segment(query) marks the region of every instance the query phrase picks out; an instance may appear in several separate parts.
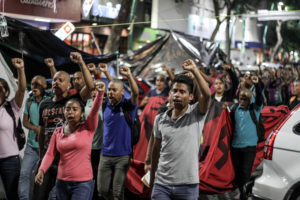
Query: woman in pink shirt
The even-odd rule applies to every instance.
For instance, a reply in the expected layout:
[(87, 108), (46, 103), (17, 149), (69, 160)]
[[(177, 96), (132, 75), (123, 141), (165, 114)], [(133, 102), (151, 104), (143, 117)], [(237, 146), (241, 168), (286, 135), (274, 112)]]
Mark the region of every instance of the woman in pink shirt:
[(20, 173), (20, 166), (19, 151), (18, 147), (17, 140), (14, 134), (14, 124), (13, 119), (7, 111), (8, 109), (12, 110), (15, 117), (15, 122), (17, 126), (19, 118), (26, 87), (26, 80), (23, 60), (15, 57), (12, 61), (13, 66), (17, 69), (18, 79), (18, 88), (13, 99), (9, 102), (7, 99), (10, 93), (10, 89), (8, 84), (6, 80), (0, 78), (0, 176), (2, 180), (4, 187), (6, 196), (8, 200), (18, 200), (18, 181)]
[(94, 185), (92, 168), (91, 163), (91, 150), (93, 137), (97, 127), (99, 114), (98, 114), (102, 101), (106, 83), (102, 82), (96, 88), (98, 92), (90, 112), (86, 121), (82, 121), (84, 113), (84, 106), (79, 99), (71, 99), (66, 103), (64, 113), (67, 124), (66, 126), (56, 128), (51, 138), (48, 149), (43, 159), (38, 173), (35, 178), (36, 183), (41, 185), (43, 182), (44, 174), (50, 166), (58, 151), (60, 154), (60, 159), (58, 169), (56, 188), (57, 197), (61, 200), (88, 200), (92, 198)]

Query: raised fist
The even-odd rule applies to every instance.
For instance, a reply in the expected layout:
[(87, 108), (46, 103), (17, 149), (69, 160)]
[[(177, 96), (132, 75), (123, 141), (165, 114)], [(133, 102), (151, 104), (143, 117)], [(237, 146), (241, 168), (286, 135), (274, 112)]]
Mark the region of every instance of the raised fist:
[(99, 62), (98, 67), (101, 72), (107, 72), (108, 70), (108, 65), (104, 63), (100, 63)]
[(48, 58), (44, 59), (44, 62), (46, 65), (47, 66), (50, 68), (50, 67), (54, 67), (54, 65), (55, 67), (54, 62), (52, 58)]
[(131, 72), (129, 68), (130, 67), (122, 66), (120, 69), (120, 74), (127, 77), (130, 76)]
[(17, 69), (23, 69), (24, 67), (24, 61), (20, 58), (13, 58), (12, 61), (13, 66)]
[(77, 52), (71, 52), (70, 57), (71, 61), (77, 64), (79, 64), (83, 62), (83, 60), (81, 54)]
[(254, 75), (253, 76), (252, 74), (251, 79), (254, 84), (257, 84), (259, 81), (258, 76)]
[(163, 65), (162, 68), (163, 71), (167, 71), (168, 69), (169, 68), (165, 65)]
[(184, 70), (191, 71), (195, 69), (197, 69), (197, 68), (193, 60), (189, 59), (187, 60), (186, 60), (182, 63), (182, 67)]
[(87, 65), (87, 66), (90, 72), (94, 72), (95, 74), (96, 70), (96, 65), (94, 63), (90, 63), (88, 64)]
[(95, 85), (97, 86), (95, 87), (98, 92), (104, 92), (106, 88), (106, 84), (102, 81), (98, 81), (98, 83), (97, 81)]
[(223, 65), (222, 64), (222, 68), (225, 70), (227, 70), (231, 68), (231, 66), (227, 64)]

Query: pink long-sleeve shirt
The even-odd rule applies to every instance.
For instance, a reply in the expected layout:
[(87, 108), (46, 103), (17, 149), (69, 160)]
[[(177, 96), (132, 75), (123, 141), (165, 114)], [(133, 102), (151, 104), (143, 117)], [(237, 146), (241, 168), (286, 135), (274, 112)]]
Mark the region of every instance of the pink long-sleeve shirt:
[(99, 115), (99, 109), (102, 103), (103, 96), (104, 92), (98, 92), (98, 93), (93, 103), (93, 105), (86, 121), (79, 126), (76, 131), (69, 135), (64, 135), (64, 127), (60, 127), (56, 128), (51, 138), (48, 149), (42, 161), (41, 165), (39, 169), (45, 172), (47, 171), (55, 157), (56, 153), (59, 152), (60, 154), (60, 159), (58, 169), (57, 178), (61, 180), (68, 181), (87, 181), (92, 179), (93, 175), (91, 163), (91, 150), (94, 133), (97, 127)]

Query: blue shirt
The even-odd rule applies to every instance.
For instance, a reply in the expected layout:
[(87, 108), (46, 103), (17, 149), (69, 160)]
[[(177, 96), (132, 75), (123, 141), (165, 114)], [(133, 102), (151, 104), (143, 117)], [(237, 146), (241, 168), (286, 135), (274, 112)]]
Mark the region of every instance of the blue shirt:
[[(258, 141), (256, 126), (253, 121), (250, 114), (249, 109), (249, 105), (247, 109), (243, 109), (238, 105), (234, 114), (235, 119), (235, 123), (233, 135), (232, 146), (234, 148), (244, 148), (250, 146), (256, 146)], [(258, 122), (259, 120), (259, 116), (261, 111), (263, 107), (263, 105), (259, 106), (252, 101), (251, 104), (253, 104), (254, 113), (257, 119)], [(254, 99), (252, 96), (252, 100)], [(231, 110), (233, 107), (232, 105)]]
[(103, 155), (112, 156), (117, 156), (128, 155), (132, 153), (131, 140), (131, 129), (126, 120), (124, 114), (122, 110), (122, 106), (125, 102), (131, 116), (133, 122), (135, 117), (138, 105), (132, 105), (130, 98), (126, 99), (123, 95), (121, 102), (113, 107), (108, 100), (106, 107), (104, 111), (104, 129), (103, 142), (101, 152)]

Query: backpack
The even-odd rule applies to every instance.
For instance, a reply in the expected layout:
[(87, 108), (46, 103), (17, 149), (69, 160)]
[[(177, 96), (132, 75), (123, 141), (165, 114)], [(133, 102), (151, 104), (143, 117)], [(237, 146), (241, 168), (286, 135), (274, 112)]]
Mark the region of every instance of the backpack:
[[(122, 105), (122, 110), (124, 114), (125, 119), (127, 123), (131, 129), (131, 142), (132, 146), (134, 146), (138, 143), (140, 136), (141, 128), (141, 124), (137, 111), (136, 112), (134, 121), (132, 124), (132, 119), (130, 113), (130, 111), (128, 105), (128, 101), (127, 103), (126, 99)], [(103, 99), (102, 108), (103, 114), (104, 112), (108, 101), (106, 97), (105, 99)]]
[[(260, 142), (264, 141), (265, 132), (265, 128), (263, 124), (263, 121), (261, 113), (259, 116), (259, 118), (258, 122), (254, 112), (253, 104), (250, 104), (249, 106), (249, 110), (251, 118), (253, 122), (256, 126), (257, 134), (258, 138), (258, 142)], [(232, 127), (234, 127), (235, 120), (234, 115), (236, 110), (238, 106), (237, 102), (235, 105), (234, 103), (233, 109), (231, 111), (230, 115), (232, 123)]]
[(17, 142), (19, 150), (21, 150), (23, 149), (26, 142), (25, 133), (22, 127), (22, 124), (20, 119), (19, 117), (18, 124), (19, 125), (16, 125), (15, 118), (15, 116), (13, 112), (12, 108), (10, 104), (10, 102), (8, 102), (5, 106), (5, 108), (8, 114), (12, 117), (14, 125), (14, 135), (17, 140)]

